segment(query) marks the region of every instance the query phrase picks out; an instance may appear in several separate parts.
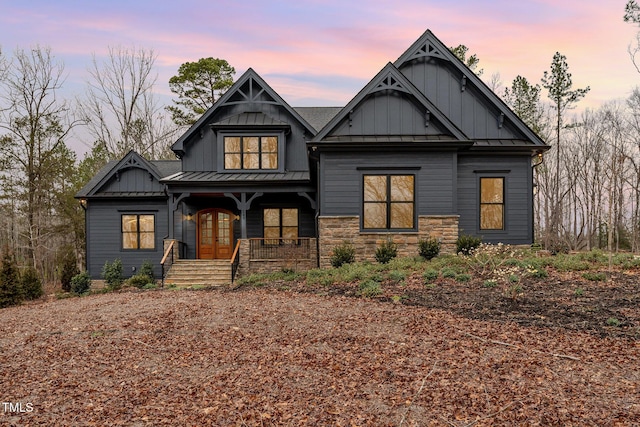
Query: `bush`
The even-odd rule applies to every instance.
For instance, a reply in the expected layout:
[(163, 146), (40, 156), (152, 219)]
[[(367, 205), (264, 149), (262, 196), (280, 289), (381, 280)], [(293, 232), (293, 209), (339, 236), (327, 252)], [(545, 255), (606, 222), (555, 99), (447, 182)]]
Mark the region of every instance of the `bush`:
[(120, 259), (117, 259), (112, 262), (114, 263), (105, 262), (102, 271), (101, 276), (105, 281), (109, 289), (113, 290), (117, 290), (121, 288), (123, 282), (122, 269), (122, 263)]
[(142, 264), (137, 274), (137, 275), (146, 276), (150, 278), (152, 282), (155, 281), (154, 266), (152, 262), (148, 260), (144, 260)]
[(437, 279), (439, 275), (438, 271), (437, 271), (433, 269), (428, 269), (424, 271), (423, 276), (425, 283), (430, 283)]
[(397, 256), (397, 246), (392, 240), (388, 240), (381, 243), (376, 250), (375, 257), (376, 261), (382, 264), (386, 264)]
[(458, 282), (467, 282), (471, 280), (471, 275), (466, 273), (460, 273), (455, 276), (455, 280)]
[(382, 294), (382, 290), (379, 282), (372, 279), (370, 279), (360, 283), (358, 289), (358, 294), (364, 297), (374, 297)]
[(153, 278), (146, 274), (143, 274), (140, 272), (127, 280), (126, 283), (128, 286), (132, 286), (140, 289), (144, 288), (147, 284), (152, 284), (156, 281)]
[(419, 246), (419, 255), (426, 259), (426, 260), (430, 260), (434, 258), (439, 255), (440, 250), (441, 246), (440, 242), (435, 238), (431, 238), (424, 240), (420, 240), (418, 244)]
[(43, 294), (43, 290), (42, 283), (35, 269), (29, 266), (24, 272), (21, 279), (22, 291), (24, 296), (26, 300), (34, 300), (40, 298)]
[(4, 253), (0, 267), (0, 308), (6, 307), (19, 304), (22, 300), (22, 293), (17, 266), (14, 258), (7, 248)]
[(332, 266), (338, 268), (345, 264), (349, 264), (355, 262), (355, 249), (351, 243), (345, 240), (341, 245), (335, 247), (333, 250), (330, 261)]
[(71, 289), (71, 281), (74, 276), (80, 273), (77, 266), (77, 261), (75, 255), (73, 251), (69, 246), (64, 251), (62, 258), (60, 261), (60, 280), (62, 287), (62, 291), (69, 292)]
[(82, 294), (86, 292), (90, 289), (91, 279), (89, 273), (85, 271), (74, 276), (71, 280), (71, 292), (72, 292), (78, 295)]
[(482, 242), (482, 238), (469, 235), (461, 235), (456, 241), (456, 252), (459, 254), (468, 255), (472, 253), (472, 251), (479, 247)]
[(590, 281), (606, 281), (607, 277), (606, 273), (602, 272), (587, 272), (582, 274), (582, 277)]

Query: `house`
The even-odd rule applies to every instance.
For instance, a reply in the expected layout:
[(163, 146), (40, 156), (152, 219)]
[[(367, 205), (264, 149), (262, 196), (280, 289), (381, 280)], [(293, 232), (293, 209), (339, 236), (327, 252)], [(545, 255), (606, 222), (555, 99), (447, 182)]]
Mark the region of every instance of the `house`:
[(223, 96), (171, 147), (180, 161), (149, 161), (132, 151), (119, 161), (108, 163), (77, 195), (87, 212), (87, 267), (93, 279), (98, 277), (104, 262), (120, 258), (128, 275), (146, 259), (163, 266), (179, 260), (216, 259), (239, 273), (329, 265), (332, 249), (346, 240), (354, 244), (358, 259), (371, 259), (379, 242), (390, 238), (398, 244), (400, 254), (415, 255), (418, 241), (428, 236), (440, 238), (444, 251), (453, 251), (459, 234), (480, 235), (486, 243), (530, 244), (533, 240), (533, 159), (549, 148), (471, 71), (455, 56), (428, 30), (393, 63), (388, 63), (344, 108), (291, 108), (252, 68), (245, 72)]

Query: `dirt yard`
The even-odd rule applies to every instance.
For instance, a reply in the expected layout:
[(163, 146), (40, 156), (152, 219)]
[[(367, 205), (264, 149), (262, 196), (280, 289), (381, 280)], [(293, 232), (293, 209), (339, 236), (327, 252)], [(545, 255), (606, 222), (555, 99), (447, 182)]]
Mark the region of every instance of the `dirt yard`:
[[(546, 294), (529, 284), (517, 299), (503, 298), (497, 290), (467, 283), (443, 282), (427, 288), (410, 277), (396, 288), (385, 285), (385, 293), (375, 299), (354, 298), (351, 285), (313, 288), (303, 284), (272, 284), (258, 289), (129, 291), (37, 303), (0, 310), (0, 425), (33, 426), (303, 426), (629, 426), (640, 425), (640, 344), (638, 328), (638, 284), (630, 275), (627, 292), (609, 289), (607, 283), (579, 283), (582, 293), (575, 294), (576, 282)], [(618, 325), (608, 325), (607, 318), (619, 319)]]

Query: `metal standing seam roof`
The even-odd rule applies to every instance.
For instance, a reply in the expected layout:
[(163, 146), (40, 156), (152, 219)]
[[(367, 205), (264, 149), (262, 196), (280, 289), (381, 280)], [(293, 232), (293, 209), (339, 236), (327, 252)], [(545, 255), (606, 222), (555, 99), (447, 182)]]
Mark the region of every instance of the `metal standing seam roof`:
[(255, 183), (266, 182), (270, 183), (300, 181), (307, 181), (311, 178), (308, 171), (270, 172), (251, 172), (247, 173), (243, 172), (224, 173), (201, 171), (199, 172), (179, 172), (161, 180), (161, 182), (173, 184), (182, 183), (244, 183), (248, 182)]

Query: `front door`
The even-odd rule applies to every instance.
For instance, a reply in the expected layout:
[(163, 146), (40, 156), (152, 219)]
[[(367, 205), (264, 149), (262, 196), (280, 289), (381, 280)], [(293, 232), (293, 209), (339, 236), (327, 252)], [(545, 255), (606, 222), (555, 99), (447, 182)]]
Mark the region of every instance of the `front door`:
[(209, 209), (198, 212), (198, 253), (197, 255), (199, 259), (227, 259), (231, 258), (232, 252), (232, 238), (233, 234), (232, 225), (232, 213), (221, 209)]

